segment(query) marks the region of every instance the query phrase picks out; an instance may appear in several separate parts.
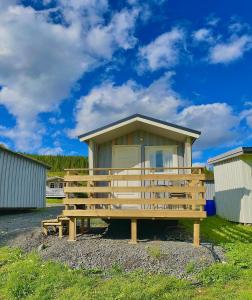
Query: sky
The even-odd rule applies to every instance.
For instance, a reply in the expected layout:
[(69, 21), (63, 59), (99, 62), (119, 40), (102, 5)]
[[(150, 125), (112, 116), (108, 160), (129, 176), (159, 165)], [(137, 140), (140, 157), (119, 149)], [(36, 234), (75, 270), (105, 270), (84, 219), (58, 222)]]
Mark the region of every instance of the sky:
[(213, 0), (209, 1), (193, 0), (155, 0), (145, 1), (131, 0), (125, 1), (87, 0), (0, 0), (0, 142), (13, 150), (29, 153), (75, 155), (87, 155), (87, 147), (77, 139), (77, 135), (136, 113), (142, 114), (201, 131), (201, 137), (193, 145), (193, 163), (205, 163), (208, 158), (239, 146), (252, 146), (252, 2), (248, 0)]

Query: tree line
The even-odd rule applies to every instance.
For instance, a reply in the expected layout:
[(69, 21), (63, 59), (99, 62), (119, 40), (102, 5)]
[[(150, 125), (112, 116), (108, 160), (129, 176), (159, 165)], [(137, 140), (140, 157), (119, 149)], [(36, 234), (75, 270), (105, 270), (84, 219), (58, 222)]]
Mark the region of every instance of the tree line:
[(88, 168), (88, 161), (87, 157), (81, 156), (75, 156), (55, 155), (47, 155), (29, 154), (25, 154), (25, 155), (42, 162), (47, 164), (51, 167), (50, 172), (55, 172), (64, 171), (64, 169), (79, 168)]

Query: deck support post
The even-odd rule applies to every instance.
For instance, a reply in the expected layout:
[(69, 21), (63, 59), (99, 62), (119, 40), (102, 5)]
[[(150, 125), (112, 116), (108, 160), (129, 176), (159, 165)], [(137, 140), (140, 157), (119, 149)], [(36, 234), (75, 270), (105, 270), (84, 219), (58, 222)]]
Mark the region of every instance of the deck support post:
[(193, 242), (195, 247), (199, 247), (200, 245), (200, 220), (195, 220), (194, 223), (194, 231), (193, 236), (194, 234)]
[(90, 223), (90, 218), (87, 218), (87, 231), (90, 231), (90, 226), (91, 228)]
[(84, 234), (85, 230), (85, 219), (83, 218), (81, 218), (81, 223), (80, 230), (81, 234)]
[(70, 217), (69, 222), (69, 236), (68, 241), (76, 241), (76, 218), (72, 217)]
[(133, 244), (137, 244), (137, 219), (133, 218), (132, 220), (131, 218), (131, 241), (128, 243)]
[(59, 238), (61, 239), (63, 236), (63, 225), (60, 225), (58, 226), (59, 230)]

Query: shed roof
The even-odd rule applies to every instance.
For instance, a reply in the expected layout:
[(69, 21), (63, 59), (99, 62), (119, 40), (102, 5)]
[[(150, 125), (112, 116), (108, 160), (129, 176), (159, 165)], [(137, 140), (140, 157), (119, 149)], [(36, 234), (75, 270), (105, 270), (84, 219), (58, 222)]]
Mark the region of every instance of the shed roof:
[(117, 121), (96, 129), (80, 135), (78, 138), (82, 141), (87, 141), (94, 138), (98, 142), (103, 142), (107, 140), (112, 139), (121, 134), (121, 135), (126, 134), (133, 131), (137, 129), (143, 129), (151, 131), (162, 136), (166, 136), (168, 135), (181, 140), (186, 136), (189, 136), (193, 138), (193, 140), (197, 139), (200, 136), (201, 132), (196, 130), (191, 129), (171, 123), (150, 117), (143, 115), (139, 114), (135, 114), (125, 118), (121, 119)]
[(230, 159), (231, 158), (237, 157), (246, 154), (251, 154), (252, 156), (252, 147), (239, 147), (235, 149), (234, 149), (219, 155), (209, 159), (208, 162), (209, 164), (213, 164)]
[(29, 160), (34, 163), (40, 164), (41, 165), (48, 169), (52, 168), (51, 167), (45, 163), (42, 162), (28, 156), (20, 153), (16, 152), (4, 147), (1, 144), (0, 146), (0, 150), (7, 152), (16, 156), (21, 157), (25, 159)]

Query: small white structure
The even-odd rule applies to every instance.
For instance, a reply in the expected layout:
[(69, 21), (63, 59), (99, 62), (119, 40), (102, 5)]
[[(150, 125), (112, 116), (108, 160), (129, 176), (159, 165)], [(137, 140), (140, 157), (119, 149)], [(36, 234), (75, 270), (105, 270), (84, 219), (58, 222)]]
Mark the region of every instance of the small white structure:
[(47, 169), (51, 169), (48, 165), (22, 154), (10, 150), (0, 145), (0, 210), (5, 209), (34, 208), (41, 208), (45, 207), (46, 181), (46, 177)]
[(217, 214), (231, 221), (243, 223), (252, 223), (252, 147), (240, 147), (215, 157), (208, 160), (208, 164), (213, 164), (214, 168), (215, 190), (215, 197)]
[(46, 197), (49, 198), (63, 198), (65, 197), (64, 190), (64, 178), (59, 176), (55, 176), (51, 177), (48, 177), (46, 181)]

